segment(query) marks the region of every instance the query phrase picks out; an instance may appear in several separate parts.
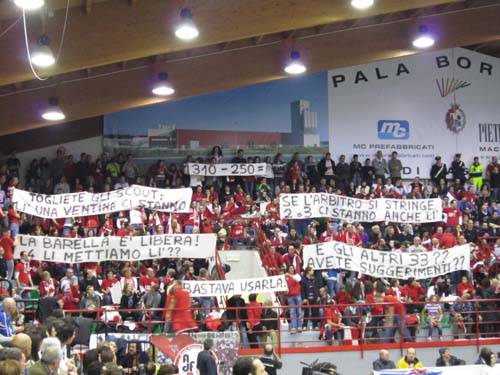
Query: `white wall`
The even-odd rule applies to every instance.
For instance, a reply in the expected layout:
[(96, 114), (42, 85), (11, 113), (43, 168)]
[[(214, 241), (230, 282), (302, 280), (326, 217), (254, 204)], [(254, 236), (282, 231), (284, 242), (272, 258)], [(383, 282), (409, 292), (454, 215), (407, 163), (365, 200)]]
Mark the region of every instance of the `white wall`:
[(33, 159), (39, 159), (42, 157), (48, 157), (49, 162), (55, 157), (57, 149), (60, 147), (64, 147), (66, 151), (66, 154), (73, 154), (75, 162), (79, 160), (80, 153), (84, 152), (93, 156), (93, 160), (103, 152), (103, 140), (102, 136), (98, 136), (77, 141), (69, 142), (51, 146), (18, 153), (17, 158), (21, 161), (20, 177), (22, 184), (24, 184), (26, 172), (30, 164)]

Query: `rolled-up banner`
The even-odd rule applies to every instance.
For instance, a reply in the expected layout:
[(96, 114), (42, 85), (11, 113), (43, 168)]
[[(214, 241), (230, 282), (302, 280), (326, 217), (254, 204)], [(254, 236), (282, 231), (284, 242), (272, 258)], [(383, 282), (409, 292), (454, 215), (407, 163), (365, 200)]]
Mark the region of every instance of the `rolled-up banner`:
[(381, 221), (399, 223), (422, 223), (443, 221), (442, 202), (440, 198), (428, 199), (389, 199), (385, 198), (369, 199), (361, 199), (326, 193), (305, 193), (301, 194), (280, 194), (280, 215), (282, 219), (302, 219), (326, 217), (343, 220), (350, 222), (376, 222)]
[(236, 163), (214, 164), (188, 163), (188, 174), (196, 176), (211, 176), (215, 177), (220, 176), (261, 176), (268, 177), (270, 174), (266, 163)]
[(35, 216), (52, 219), (70, 217), (98, 215), (141, 207), (153, 210), (167, 212), (189, 212), (192, 194), (192, 188), (170, 189), (161, 189), (137, 185), (133, 185), (127, 188), (101, 193), (91, 193), (87, 192), (47, 195), (16, 189), (14, 191), (12, 200), (17, 210)]
[(382, 251), (358, 247), (335, 241), (303, 246), (303, 257), (304, 267), (311, 267), (315, 270), (340, 269), (354, 271), (375, 277), (405, 279), (413, 278), (418, 279), (426, 279), (456, 271), (465, 270), (470, 271), (470, 245), (457, 246), (446, 250), (436, 250), (429, 252), (419, 252), (407, 253)]
[(191, 297), (218, 296), (228, 296), (246, 294), (270, 293), (275, 292), (288, 291), (286, 280), (284, 275), (280, 275), (261, 278), (241, 279), (229, 280), (197, 281), (182, 281), (182, 286), (190, 292)]
[(114, 261), (136, 261), (148, 259), (167, 258), (195, 258), (204, 259), (214, 256), (216, 244), (216, 234), (166, 234), (164, 235), (121, 237), (110, 236), (81, 238), (68, 238), (22, 235), (17, 235), (18, 242), (15, 248), (15, 257), (19, 258), (22, 251), (26, 251), (32, 259), (47, 262), (74, 263)]

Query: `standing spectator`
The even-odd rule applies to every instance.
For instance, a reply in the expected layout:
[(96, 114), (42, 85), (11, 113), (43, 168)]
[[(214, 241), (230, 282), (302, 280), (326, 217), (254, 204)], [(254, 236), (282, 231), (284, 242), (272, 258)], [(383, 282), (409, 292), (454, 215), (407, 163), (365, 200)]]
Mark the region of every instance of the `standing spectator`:
[[(286, 163), (284, 162), (282, 153), (277, 153), (274, 158), (272, 163), (272, 167), (274, 176), (274, 189), (278, 188), (283, 180), (285, 176)], [(276, 191), (272, 192), (276, 194)]]
[(429, 341), (432, 341), (432, 337), (434, 329), (438, 330), (439, 340), (441, 340), (442, 334), (441, 321), (444, 315), (441, 306), (438, 302), (438, 295), (433, 295), (430, 299), (429, 303), (426, 304), (423, 309), (427, 316), (428, 338)]
[(214, 343), (212, 339), (206, 339), (203, 344), (204, 350), (198, 353), (196, 366), (199, 372), (199, 375), (218, 375), (217, 369), (217, 365), (212, 350)]
[(447, 207), (443, 209), (443, 213), (446, 214), (446, 227), (449, 228), (456, 228), (457, 225), (461, 225), (462, 223), (462, 212), (458, 209), (456, 204), (456, 200), (452, 200), (449, 207)]
[(133, 184), (136, 183), (136, 180), (138, 176), (138, 168), (134, 162), (133, 158), (131, 154), (129, 154), (128, 153), (126, 162), (122, 165), (121, 171), (129, 184)]
[(436, 187), (443, 178), (446, 182), (446, 176), (448, 173), (448, 171), (445, 163), (442, 162), (441, 157), (442, 156), (436, 156), (435, 159), (436, 162), (433, 165), (430, 172), (430, 177), (434, 185), (435, 185)]
[(64, 174), (64, 153), (62, 148), (59, 148), (56, 152), (56, 157), (50, 163), (50, 174), (53, 180), (54, 181), (58, 181)]
[(287, 272), (285, 276), (288, 288), (287, 302), (289, 310), (290, 320), (290, 333), (294, 334), (302, 331), (302, 325), (303, 313), (301, 307), (300, 308), (302, 302), (301, 297), (301, 278), (300, 274), (296, 273), (295, 269), (293, 265), (289, 265), (287, 268)]
[(30, 291), (24, 292), (24, 288), (32, 288), (33, 284), (30, 273), (30, 261), (28, 253), (26, 251), (22, 251), (20, 255), (21, 257), (20, 261), (16, 264), (15, 269), (15, 277), (16, 285), (18, 289), (20, 294), (25, 298), (29, 298), (31, 296)]
[(331, 153), (327, 152), (324, 157), (325, 158), (322, 158), (318, 164), (318, 171), (321, 179), (322, 178), (326, 178), (328, 184), (330, 180), (334, 178), (335, 172), (335, 164), (333, 160), (331, 158)]
[(491, 193), (491, 198), (493, 201), (500, 202), (500, 168), (499, 166), (495, 166), (490, 174), (489, 179), (489, 184)]
[(390, 177), (395, 184), (400, 178), (401, 180), (403, 167), (400, 159), (398, 159), (398, 154), (396, 151), (392, 151), (391, 158), (388, 162), (389, 177)]
[(476, 187), (477, 191), (481, 191), (483, 184), (483, 175), (484, 169), (483, 165), (479, 162), (479, 158), (477, 157), (478, 156), (474, 157), (473, 162), (469, 168), (469, 176), (473, 185)]
[(375, 177), (375, 170), (373, 166), (372, 167), (371, 162), (369, 158), (365, 159), (364, 165), (362, 168), (362, 177), (367, 186), (371, 186), (373, 184)]
[(301, 280), (301, 289), (302, 301), (304, 312), (303, 330), (307, 330), (309, 321), (311, 321), (311, 325), (314, 330), (318, 330), (320, 325), (319, 314), (319, 310), (317, 306), (319, 303), (319, 292), (320, 286), (317, 280), (314, 275), (314, 271), (311, 267), (307, 267), (304, 272), (304, 276)]
[(465, 183), (467, 170), (465, 166), (465, 164), (461, 159), (461, 153), (456, 153), (450, 169), (448, 173), (452, 173), (453, 179), (454, 180), (455, 180), (459, 179), (462, 185)]
[(387, 162), (383, 157), (382, 151), (378, 150), (380, 151), (377, 151), (375, 157), (372, 161), (372, 166), (374, 170), (375, 179), (381, 178), (383, 183), (385, 182), (385, 177), (388, 171)]
[(342, 190), (346, 189), (348, 185), (350, 176), (350, 168), (349, 164), (346, 163), (345, 159), (345, 155), (340, 155), (338, 164), (336, 166), (335, 171), (337, 182), (337, 187)]
[(461, 366), (466, 364), (466, 362), (450, 354), (450, 352), (448, 348), (441, 348), (440, 347), (439, 352), (440, 357), (436, 360), (436, 367), (458, 366)]
[(175, 282), (170, 289), (167, 302), (166, 322), (171, 323), (172, 328), (174, 333), (180, 333), (196, 330), (199, 328), (193, 318), (193, 313), (189, 291), (183, 288), (179, 282)]
[(250, 294), (248, 298), (249, 298), (249, 302), (247, 306), (247, 311), (248, 319), (246, 323), (247, 326), (248, 338), (251, 348), (258, 348), (262, 329), (261, 325), (262, 313), (262, 308), (261, 304), (257, 302), (257, 294)]
[(363, 171), (362, 170), (362, 166), (358, 159), (359, 158), (357, 154), (354, 154), (352, 160), (350, 164), (350, 175), (351, 179), (354, 183), (354, 185), (356, 188), (361, 184)]
[(10, 280), (13, 278), (14, 272), (14, 252), (13, 254), (14, 242), (11, 236), (11, 231), (7, 228), (2, 228), (2, 236), (0, 239), (0, 245), (4, 250), (4, 256), (7, 266), (7, 279)]

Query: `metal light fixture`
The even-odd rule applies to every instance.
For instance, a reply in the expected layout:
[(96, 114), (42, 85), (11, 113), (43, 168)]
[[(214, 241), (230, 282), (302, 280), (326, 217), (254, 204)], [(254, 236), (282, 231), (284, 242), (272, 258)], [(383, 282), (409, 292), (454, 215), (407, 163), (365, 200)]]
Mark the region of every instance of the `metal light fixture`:
[(299, 51), (293, 50), (290, 55), (290, 58), (287, 64), (284, 69), (285, 72), (292, 75), (296, 75), (304, 73), (307, 69), (301, 59)]
[(52, 51), (49, 46), (49, 38), (45, 35), (43, 35), (39, 38), (37, 46), (31, 51), (31, 61), (35, 66), (45, 68), (50, 66), (55, 63), (55, 59)]
[(191, 10), (187, 8), (183, 8), (180, 13), (181, 22), (180, 22), (175, 31), (176, 36), (181, 39), (186, 40), (191, 40), (195, 38), (199, 35), (199, 31), (194, 23), (192, 18), (192, 14)]
[(158, 74), (158, 81), (154, 86), (152, 90), (153, 94), (159, 96), (167, 96), (172, 95), (175, 91), (174, 89), (168, 80), (168, 74), (164, 72)]
[(419, 26), (419, 31), (417, 36), (413, 41), (412, 45), (416, 48), (423, 49), (428, 48), (434, 45), (435, 41), (433, 37), (429, 32), (427, 26), (423, 25)]
[(42, 115), (42, 118), (49, 121), (59, 121), (65, 119), (65, 115), (62, 111), (58, 104), (58, 102), (59, 102), (57, 97), (53, 97), (49, 98), (49, 106)]

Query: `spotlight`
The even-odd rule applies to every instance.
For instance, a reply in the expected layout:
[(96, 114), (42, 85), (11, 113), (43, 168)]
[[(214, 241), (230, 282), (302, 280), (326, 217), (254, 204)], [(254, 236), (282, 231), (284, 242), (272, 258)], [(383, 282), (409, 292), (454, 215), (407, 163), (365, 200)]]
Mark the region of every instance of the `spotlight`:
[(190, 40), (195, 38), (199, 35), (199, 31), (193, 21), (192, 17), (192, 13), (190, 9), (183, 8), (180, 13), (181, 22), (177, 27), (175, 31), (176, 36), (184, 40)]
[(37, 9), (43, 6), (44, 4), (44, 0), (14, 0), (14, 3), (19, 7), (23, 9), (28, 11)]
[(417, 48), (422, 49), (428, 48), (434, 45), (435, 41), (431, 34), (429, 32), (427, 26), (423, 25), (422, 24), (419, 28), (419, 32), (417, 36), (413, 41), (413, 46)]
[(372, 6), (374, 2), (374, 0), (351, 0), (351, 5), (356, 8), (359, 9), (366, 9)]
[(56, 97), (53, 97), (49, 98), (49, 106), (42, 115), (42, 116), (45, 120), (52, 121), (59, 121), (65, 119), (65, 115), (62, 111), (58, 105), (58, 98)]
[(153, 94), (159, 96), (167, 96), (172, 95), (175, 91), (171, 84), (169, 83), (168, 78), (168, 74), (163, 72), (158, 74), (158, 81), (154, 86), (152, 90)]
[(288, 63), (284, 69), (285, 72), (289, 74), (296, 75), (303, 73), (307, 70), (300, 57), (300, 52), (293, 50), (290, 55), (290, 59)]
[(48, 44), (49, 42), (47, 35), (42, 35), (39, 40), (37, 46), (32, 50), (31, 55), (31, 61), (35, 66), (42, 67), (49, 67), (55, 63), (55, 59), (51, 49)]

